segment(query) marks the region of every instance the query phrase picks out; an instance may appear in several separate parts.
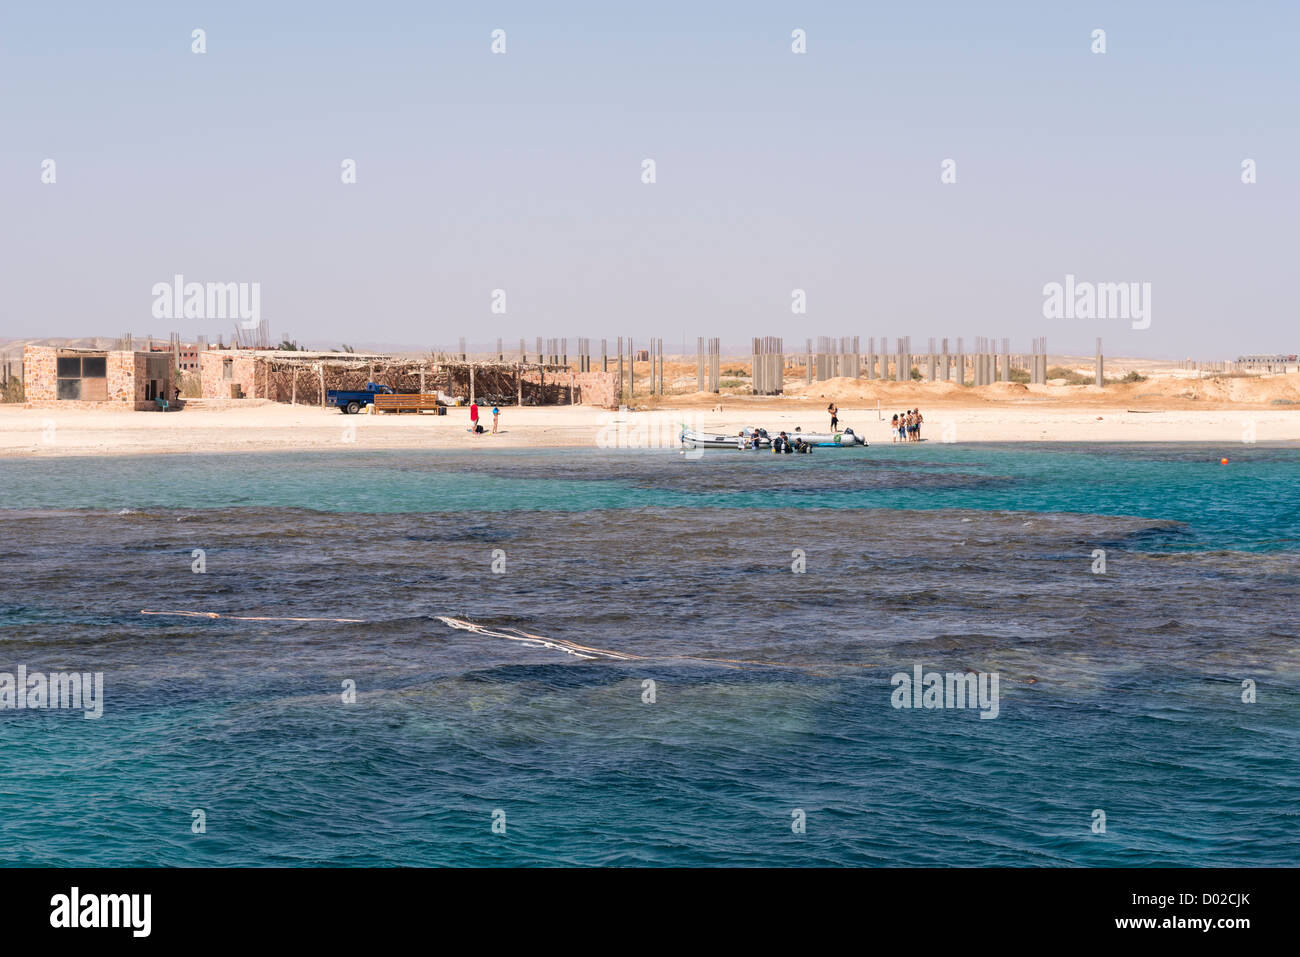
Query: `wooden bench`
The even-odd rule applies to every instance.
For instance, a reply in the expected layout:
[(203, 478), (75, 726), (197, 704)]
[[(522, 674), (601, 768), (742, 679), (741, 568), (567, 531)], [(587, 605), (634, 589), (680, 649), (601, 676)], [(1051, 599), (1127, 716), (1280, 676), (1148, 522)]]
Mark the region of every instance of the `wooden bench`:
[(439, 405), (437, 394), (376, 394), (373, 401), (377, 412), (414, 412), (418, 413), (425, 410), (431, 410), (439, 414), (445, 414), (445, 407)]

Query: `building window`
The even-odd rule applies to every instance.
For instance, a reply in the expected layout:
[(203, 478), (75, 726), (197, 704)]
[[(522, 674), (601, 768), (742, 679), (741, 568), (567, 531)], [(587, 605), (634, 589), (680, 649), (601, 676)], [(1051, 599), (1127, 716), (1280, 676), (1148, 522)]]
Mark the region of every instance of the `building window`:
[(106, 373), (106, 355), (91, 355), (87, 356), (57, 356), (57, 399), (64, 400), (106, 401), (108, 397)]
[(233, 359), (227, 358), (223, 360), (223, 380), (233, 380)]

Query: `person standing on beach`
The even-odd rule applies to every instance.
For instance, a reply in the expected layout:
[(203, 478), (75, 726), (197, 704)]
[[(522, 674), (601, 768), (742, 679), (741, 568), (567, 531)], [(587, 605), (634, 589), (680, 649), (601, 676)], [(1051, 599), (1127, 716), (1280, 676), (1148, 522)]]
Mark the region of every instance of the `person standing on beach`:
[(477, 434), (479, 415), (479, 408), (477, 402), (475, 401), (471, 403), (470, 410), (470, 431)]
[(896, 413), (891, 420), (891, 443), (898, 443), (898, 423), (899, 417)]
[(906, 442), (907, 438), (906, 421), (906, 413), (900, 413), (898, 417), (898, 437), (900, 442)]
[(914, 431), (915, 441), (920, 442), (920, 434), (921, 426), (923, 422), (923, 418), (918, 408), (914, 413), (915, 415), (915, 420)]
[(828, 405), (828, 411), (830, 415), (830, 429), (833, 434), (837, 430), (838, 422), (838, 410), (835, 404), (833, 402)]
[(500, 411), (498, 407), (493, 407), (492, 411), (493, 419), (492, 434), (498, 434), (498, 429)]

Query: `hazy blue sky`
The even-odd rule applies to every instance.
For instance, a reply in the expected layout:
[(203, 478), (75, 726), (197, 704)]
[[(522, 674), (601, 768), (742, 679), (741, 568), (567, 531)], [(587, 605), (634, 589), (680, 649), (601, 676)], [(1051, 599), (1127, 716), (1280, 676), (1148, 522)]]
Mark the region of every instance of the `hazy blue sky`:
[[(1267, 3), (675, 3), (6, 2), (0, 9), (0, 336), (230, 333), (230, 323), (151, 319), (152, 285), (180, 272), (191, 281), (258, 281), (271, 331), (312, 342), (443, 344), (537, 336), (662, 336), (670, 352), (700, 334), (746, 343), (749, 335), (891, 337), (1009, 335), (1018, 349), (1045, 334), (1053, 351), (1088, 348), (1102, 334), (1109, 353), (1202, 357), (1300, 349), (1294, 296), (1300, 187), (1300, 3)], [(1070, 273), (1082, 280), (1151, 282), (1151, 327), (1140, 332), (1121, 320), (1045, 320), (1042, 286)], [(492, 289), (506, 289), (508, 314), (490, 313)], [(792, 289), (807, 290), (807, 315), (791, 314)], [(1241, 184), (1242, 159), (1258, 162), (1258, 183)], [(343, 159), (357, 160), (358, 183), (340, 183)], [(807, 30), (807, 55), (790, 52), (793, 29)], [(943, 159), (957, 160), (957, 183), (939, 182)], [(191, 53), (193, 28), (207, 30), (207, 54)], [(642, 159), (657, 161), (657, 184), (641, 183)], [(507, 54), (489, 52), (494, 28), (506, 30)], [(1090, 53), (1093, 29), (1106, 30), (1107, 53)], [(41, 183), (41, 162), (56, 160), (57, 183)]]

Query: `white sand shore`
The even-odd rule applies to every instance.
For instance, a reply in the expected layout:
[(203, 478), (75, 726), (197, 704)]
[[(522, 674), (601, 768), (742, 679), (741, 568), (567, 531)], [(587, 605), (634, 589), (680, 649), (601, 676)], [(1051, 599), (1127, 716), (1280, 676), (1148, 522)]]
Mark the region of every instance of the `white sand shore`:
[[(828, 423), (822, 402), (811, 399), (724, 399), (724, 412), (702, 402), (694, 408), (674, 408), (666, 403), (660, 410), (617, 413), (584, 406), (508, 408), (502, 410), (502, 435), (470, 435), (466, 408), (451, 409), (447, 415), (344, 415), (334, 410), (256, 402), (235, 408), (186, 410), (166, 413), (44, 410), (0, 405), (0, 454), (8, 456), (58, 456), (361, 449), (575, 447), (593, 448), (620, 444), (671, 443), (681, 422), (709, 431), (732, 433), (752, 424), (770, 429), (825, 429)], [(1300, 443), (1300, 409), (1221, 408), (1132, 411), (1100, 401), (1081, 406), (1052, 401), (1032, 406), (983, 402), (977, 405), (939, 401), (919, 404), (926, 420), (923, 436), (930, 442), (1212, 442), (1224, 444), (1226, 453), (1252, 437), (1259, 443)], [(840, 423), (862, 434), (872, 446), (891, 443), (887, 421), (879, 421), (874, 401), (869, 406), (841, 404)]]

